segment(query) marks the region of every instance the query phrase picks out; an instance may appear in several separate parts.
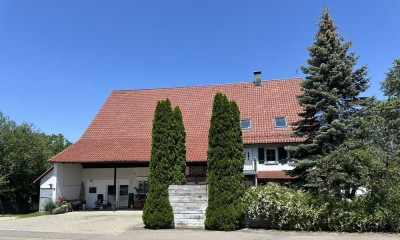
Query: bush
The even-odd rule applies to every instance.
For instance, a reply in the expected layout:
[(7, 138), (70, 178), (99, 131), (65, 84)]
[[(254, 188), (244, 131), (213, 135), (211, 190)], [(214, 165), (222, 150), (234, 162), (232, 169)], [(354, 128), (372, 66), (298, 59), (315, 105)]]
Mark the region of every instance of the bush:
[(290, 189), (285, 187), (272, 184), (269, 185), (256, 188), (249, 188), (245, 195), (244, 201), (247, 208), (246, 213), (250, 219), (260, 219), (263, 223), (263, 227), (275, 229), (298, 230), (315, 230), (338, 231), (354, 232), (377, 231), (400, 232), (400, 201), (396, 198), (392, 197), (386, 201), (368, 196), (359, 197), (352, 201), (330, 196), (323, 196), (313, 195), (303, 191)]
[(67, 212), (68, 211), (68, 207), (67, 205), (63, 205), (59, 207), (57, 207), (54, 209), (53, 210), (53, 214), (62, 214)]
[(45, 211), (51, 211), (57, 207), (55, 203), (52, 201), (50, 200), (46, 202), (44, 206)]

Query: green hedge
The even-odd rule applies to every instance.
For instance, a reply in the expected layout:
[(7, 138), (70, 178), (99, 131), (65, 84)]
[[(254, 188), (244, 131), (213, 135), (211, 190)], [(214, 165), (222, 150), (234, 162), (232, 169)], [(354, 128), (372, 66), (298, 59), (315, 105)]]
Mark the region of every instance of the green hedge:
[(335, 197), (313, 195), (303, 191), (290, 189), (283, 186), (272, 184), (256, 188), (254, 187), (247, 190), (244, 199), (248, 218), (262, 220), (262, 227), (274, 229), (297, 230), (314, 230), (335, 231), (356, 232), (375, 231), (396, 232), (400, 232), (400, 199), (394, 196), (384, 201), (368, 196), (359, 197), (354, 200), (348, 200)]

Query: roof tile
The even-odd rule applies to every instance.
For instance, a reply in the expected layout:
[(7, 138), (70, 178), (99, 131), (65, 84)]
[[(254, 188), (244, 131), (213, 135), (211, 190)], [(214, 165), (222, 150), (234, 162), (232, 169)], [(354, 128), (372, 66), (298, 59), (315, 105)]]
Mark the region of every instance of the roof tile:
[(209, 127), (212, 110), (213, 99), (216, 92), (221, 92), (237, 102), (240, 110), (242, 119), (252, 119), (252, 129), (243, 131), (244, 144), (262, 143), (297, 142), (301, 139), (291, 137), (292, 132), (291, 128), (274, 128), (274, 117), (286, 116), (288, 123), (298, 120), (297, 113), (302, 110), (295, 97), (301, 93), (300, 84), (301, 78), (262, 81), (262, 85), (257, 87), (251, 82), (189, 87), (167, 88), (132, 90), (119, 90), (113, 91), (81, 138), (74, 144), (49, 160), (53, 162), (109, 162), (122, 161), (137, 162), (149, 161), (150, 157), (152, 122), (157, 101), (169, 98), (173, 106), (179, 105), (182, 112), (187, 137), (186, 142), (188, 161), (206, 161)]

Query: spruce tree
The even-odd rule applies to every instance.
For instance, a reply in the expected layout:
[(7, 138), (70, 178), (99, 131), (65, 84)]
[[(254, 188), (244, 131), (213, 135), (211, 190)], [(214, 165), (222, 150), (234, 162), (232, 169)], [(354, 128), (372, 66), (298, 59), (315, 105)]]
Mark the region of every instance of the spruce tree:
[(181, 112), (180, 107), (176, 106), (173, 111), (173, 126), (175, 141), (175, 157), (172, 164), (174, 167), (172, 172), (171, 170), (171, 185), (181, 185), (185, 184), (186, 180), (185, 172), (186, 166), (186, 148), (185, 143), (186, 135)]
[(243, 167), (244, 163), (243, 156), (243, 144), (240, 125), (240, 112), (235, 102), (229, 102), (226, 96), (218, 92), (214, 99), (212, 114), (209, 132), (209, 140), (207, 156), (207, 183), (209, 187), (209, 196), (205, 225), (206, 229), (227, 231), (237, 229), (240, 225), (243, 215), (243, 206), (242, 199), (244, 192), (244, 180)]
[(400, 98), (400, 59), (395, 59), (397, 60), (394, 60), (392, 68), (390, 68), (388, 73), (386, 73), (386, 77), (384, 81), (383, 80), (381, 88), (384, 92), (387, 97), (392, 98)]
[(315, 42), (308, 48), (310, 57), (307, 61), (308, 66), (302, 67), (302, 71), (306, 74), (305, 80), (300, 84), (303, 92), (298, 98), (299, 103), (303, 107), (304, 111), (299, 114), (301, 119), (293, 124), (294, 135), (305, 139), (303, 143), (293, 149), (295, 154), (294, 161), (295, 169), (289, 172), (291, 175), (299, 177), (299, 180), (305, 180), (309, 172), (315, 167), (317, 159), (327, 155), (345, 140), (348, 129), (347, 125), (349, 121), (359, 108), (361, 100), (359, 94), (368, 88), (368, 80), (366, 77), (366, 65), (358, 69), (354, 69), (357, 62), (358, 58), (354, 53), (347, 53), (351, 46), (351, 42), (343, 42), (344, 38), (336, 31), (337, 27), (330, 16), (327, 9), (323, 9), (318, 26), (318, 30), (314, 38)]
[(175, 138), (171, 126), (173, 122), (173, 114), (170, 101), (168, 99), (164, 101), (158, 101), (155, 111), (152, 132), (152, 141), (150, 163), (149, 190), (143, 212), (143, 221), (146, 227), (152, 229), (169, 228), (174, 219), (172, 207), (169, 202), (168, 195), (168, 186), (170, 185), (171, 177), (171, 164), (174, 160)]

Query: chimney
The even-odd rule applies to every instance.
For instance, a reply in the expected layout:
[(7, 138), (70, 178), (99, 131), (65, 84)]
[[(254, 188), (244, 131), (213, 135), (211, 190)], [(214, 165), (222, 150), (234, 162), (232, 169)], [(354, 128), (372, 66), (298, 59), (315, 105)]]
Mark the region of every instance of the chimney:
[(255, 86), (261, 86), (261, 71), (254, 71), (254, 75), (255, 79), (254, 84), (255, 82)]

